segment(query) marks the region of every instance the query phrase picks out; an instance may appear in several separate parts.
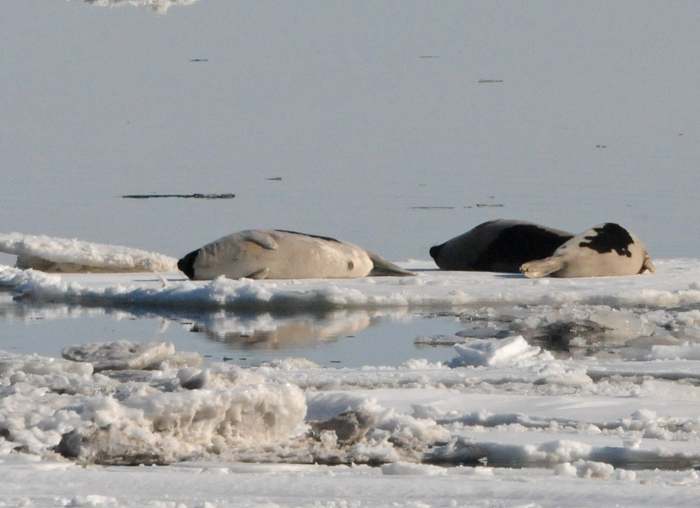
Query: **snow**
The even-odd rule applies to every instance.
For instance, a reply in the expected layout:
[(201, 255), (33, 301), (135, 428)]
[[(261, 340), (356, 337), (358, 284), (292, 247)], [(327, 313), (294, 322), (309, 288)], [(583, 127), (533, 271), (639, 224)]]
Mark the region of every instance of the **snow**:
[[(288, 317), (277, 322), (265, 312), (283, 307), (291, 314), (321, 307), (350, 312), (322, 333), (362, 327), (370, 310), (460, 309), (465, 330), (452, 337), (421, 337), (425, 344), (454, 344), (454, 359), (445, 363), (416, 358), (399, 365), (368, 365), (358, 368), (325, 369), (303, 358), (289, 358), (247, 368), (224, 363), (204, 363), (197, 352), (176, 351), (172, 343), (120, 341), (109, 343), (80, 342), (63, 350), (62, 359), (0, 351), (0, 498), (5, 505), (58, 506), (462, 506), (598, 506), (615, 504), (641, 506), (694, 506), (700, 489), (697, 467), (700, 462), (700, 365), (697, 339), (700, 335), (700, 260), (660, 259), (656, 275), (532, 281), (520, 276), (437, 271), (428, 261), (408, 261), (400, 264), (417, 272), (412, 279), (374, 278), (355, 280), (256, 281), (219, 279), (195, 283), (174, 272), (102, 273), (46, 273), (30, 268), (0, 267), (0, 282), (15, 298), (109, 308), (212, 309), (211, 328), (219, 333), (291, 326)], [(559, 329), (573, 351), (612, 342), (639, 350), (627, 356), (555, 355), (537, 343), (544, 330)], [(69, 244), (44, 239), (44, 258), (89, 266), (85, 251), (106, 260), (109, 251), (80, 241)], [(247, 309), (261, 312), (256, 322), (216, 321), (220, 309)], [(132, 256), (134, 266), (160, 255)]]
[(140, 7), (144, 7), (151, 11), (161, 13), (166, 13), (169, 8), (173, 6), (186, 6), (192, 4), (199, 0), (83, 0), (86, 2), (94, 6), (107, 7), (113, 7), (126, 5), (130, 5)]

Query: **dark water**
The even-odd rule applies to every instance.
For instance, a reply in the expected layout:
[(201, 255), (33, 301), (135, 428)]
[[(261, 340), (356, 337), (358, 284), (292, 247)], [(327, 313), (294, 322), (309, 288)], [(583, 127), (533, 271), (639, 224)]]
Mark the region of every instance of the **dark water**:
[(473, 340), (521, 335), (531, 344), (539, 347), (562, 359), (592, 356), (600, 358), (641, 359), (648, 355), (653, 345), (670, 345), (700, 341), (700, 329), (695, 323), (696, 309), (679, 309), (615, 308), (602, 305), (566, 305), (554, 307), (548, 305), (478, 306), (437, 312), (401, 309), (354, 310), (246, 313), (226, 311), (194, 312), (135, 308), (121, 309), (26, 301), (13, 298), (12, 292), (0, 291), (0, 349), (23, 354), (35, 353), (59, 358), (62, 348), (79, 344), (123, 340), (172, 342), (178, 351), (197, 351), (207, 362), (224, 361), (247, 367), (285, 358), (304, 358), (325, 367), (357, 367), (365, 365), (397, 366), (411, 359), (426, 359), (432, 362), (446, 362), (455, 357), (454, 344)]

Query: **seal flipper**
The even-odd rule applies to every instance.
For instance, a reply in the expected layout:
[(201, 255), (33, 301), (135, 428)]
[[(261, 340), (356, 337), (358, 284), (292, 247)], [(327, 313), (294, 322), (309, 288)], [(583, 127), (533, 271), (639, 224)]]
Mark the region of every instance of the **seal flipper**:
[(638, 274), (641, 274), (648, 270), (651, 274), (655, 274), (655, 267), (648, 254), (649, 253), (645, 253), (645, 258), (642, 266)]
[(395, 264), (388, 261), (377, 254), (370, 251), (365, 251), (373, 263), (374, 267), (367, 276), (415, 276), (415, 273), (404, 269)]
[(270, 235), (264, 232), (255, 230), (249, 230), (242, 233), (243, 240), (251, 242), (256, 244), (265, 249), (270, 250), (278, 250), (278, 245), (274, 238)]
[(520, 266), (520, 270), (527, 278), (540, 278), (562, 269), (564, 265), (564, 262), (561, 257), (549, 257), (545, 259), (527, 262)]
[(259, 280), (265, 279), (269, 273), (270, 269), (268, 268), (264, 268), (244, 277), (245, 278)]

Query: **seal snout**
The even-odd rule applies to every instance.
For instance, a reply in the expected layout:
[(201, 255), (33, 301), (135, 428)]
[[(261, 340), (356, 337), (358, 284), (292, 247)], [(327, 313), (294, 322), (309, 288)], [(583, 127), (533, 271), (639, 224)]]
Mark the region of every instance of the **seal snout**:
[(437, 245), (430, 248), (429, 251), (430, 256), (435, 260), (438, 258), (441, 251), (444, 246), (444, 244), (440, 244), (442, 245)]
[(196, 250), (186, 255), (177, 262), (178, 269), (184, 273), (189, 279), (194, 279), (194, 263), (200, 250)]

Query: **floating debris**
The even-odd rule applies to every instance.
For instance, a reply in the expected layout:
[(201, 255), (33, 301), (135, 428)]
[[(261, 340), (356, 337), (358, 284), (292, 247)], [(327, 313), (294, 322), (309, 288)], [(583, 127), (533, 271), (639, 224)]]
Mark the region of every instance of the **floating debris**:
[(194, 194), (143, 194), (123, 195), (120, 197), (127, 199), (139, 199), (162, 198), (182, 198), (205, 199), (231, 199), (235, 197), (235, 194), (230, 193), (222, 194), (206, 194), (196, 193)]
[(505, 205), (501, 204), (490, 204), (482, 203), (478, 203), (477, 202), (476, 207), (502, 207)]
[(282, 179), (282, 177), (271, 177), (269, 178), (265, 178), (265, 180), (272, 181), (281, 181)]
[(437, 55), (421, 55), (423, 56), (419, 56), (419, 58), (424, 59), (435, 58), (439, 58), (439, 56)]
[(413, 206), (412, 209), (454, 209), (454, 207), (452, 206)]
[(477, 82), (481, 84), (490, 83), (500, 83), (504, 82), (503, 80), (491, 79), (481, 79)]
[(208, 59), (197, 58), (189, 60), (192, 62), (208, 62)]

